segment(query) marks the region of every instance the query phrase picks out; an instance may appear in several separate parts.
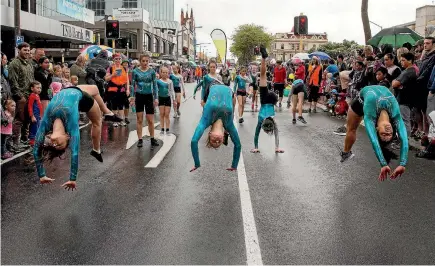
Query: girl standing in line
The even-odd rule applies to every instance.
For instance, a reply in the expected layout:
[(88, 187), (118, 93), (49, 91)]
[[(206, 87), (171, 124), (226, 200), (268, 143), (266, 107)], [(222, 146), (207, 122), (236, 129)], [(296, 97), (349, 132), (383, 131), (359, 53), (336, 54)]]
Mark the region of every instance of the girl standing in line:
[(174, 85), (171, 79), (169, 79), (169, 71), (167, 67), (160, 67), (160, 78), (157, 82), (158, 98), (160, 118), (161, 128), (161, 135), (169, 134), (169, 130), (170, 122), (169, 117), (171, 106), (172, 101), (175, 107), (178, 104), (175, 100)]

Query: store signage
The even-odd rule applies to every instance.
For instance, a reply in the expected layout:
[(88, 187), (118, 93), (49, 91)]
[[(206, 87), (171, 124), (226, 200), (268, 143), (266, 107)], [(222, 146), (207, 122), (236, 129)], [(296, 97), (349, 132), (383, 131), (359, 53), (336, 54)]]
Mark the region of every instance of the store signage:
[[(70, 17), (74, 19), (74, 20), (78, 20), (86, 22), (92, 24), (94, 24), (95, 13), (92, 10), (85, 8), (84, 4), (84, 0), (57, 0), (57, 12), (58, 12), (68, 17)], [(66, 21), (70, 21), (68, 20), (63, 20)]]
[(151, 56), (153, 58), (159, 58), (160, 57), (160, 53), (152, 53)]
[(61, 23), (62, 29), (62, 36), (65, 37), (91, 42), (91, 31), (89, 30), (84, 29)]
[(144, 22), (148, 24), (149, 22), (149, 12), (141, 8), (114, 8), (112, 11), (113, 17), (117, 20), (121, 21), (122, 22)]

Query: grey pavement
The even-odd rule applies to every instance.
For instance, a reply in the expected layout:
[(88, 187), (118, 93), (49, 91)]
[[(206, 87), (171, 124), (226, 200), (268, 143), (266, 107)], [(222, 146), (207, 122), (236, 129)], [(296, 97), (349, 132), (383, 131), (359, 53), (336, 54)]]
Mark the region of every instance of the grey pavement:
[[(57, 179), (52, 185), (39, 185), (33, 165), (25, 166), (23, 157), (2, 165), (2, 215), (1, 256), (2, 264), (246, 264), (247, 259), (237, 172), (226, 172), (232, 160), (232, 145), (215, 150), (206, 149), (204, 137), (199, 144), (202, 167), (192, 173), (193, 161), (190, 151), (190, 140), (201, 115), (199, 100), (189, 99), (182, 107), (182, 117), (174, 121), (171, 115), (172, 131), (177, 137), (176, 144), (156, 169), (143, 168), (159, 150), (150, 151), (148, 138), (141, 149), (135, 146), (125, 151), (129, 131), (135, 130), (134, 118), (128, 128), (112, 128), (104, 125), (103, 134), (104, 163), (99, 163), (89, 155), (90, 145), (89, 127), (82, 130), (82, 137), (77, 192), (64, 191), (60, 186), (69, 176), (69, 154), (65, 160), (56, 160), (46, 168), (48, 176)], [(435, 162), (414, 158), (414, 152), (410, 152), (406, 174), (396, 180), (380, 183), (377, 179), (380, 168), (363, 128), (358, 131), (358, 139), (354, 148), (355, 158), (344, 164), (339, 163), (339, 151), (344, 139), (331, 133), (344, 121), (330, 118), (324, 113), (305, 115), (308, 125), (292, 125), (288, 109), (284, 108), (276, 115), (279, 124), (281, 148), (286, 152), (277, 156), (274, 152), (274, 138), (260, 133), (260, 154), (251, 154), (257, 116), (256, 112), (246, 112), (244, 124), (238, 126), (247, 177), (263, 264), (435, 264)], [(189, 84), (189, 93), (193, 92), (193, 85)]]

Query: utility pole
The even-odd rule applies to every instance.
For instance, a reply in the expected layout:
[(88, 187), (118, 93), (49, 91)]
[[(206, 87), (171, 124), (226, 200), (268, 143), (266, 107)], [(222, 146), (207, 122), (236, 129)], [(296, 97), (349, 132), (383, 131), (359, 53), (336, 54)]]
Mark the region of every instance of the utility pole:
[(21, 0), (15, 0), (14, 3), (14, 18), (15, 36), (14, 47), (15, 47), (14, 52), (15, 50), (15, 56), (19, 55), (18, 54), (18, 50), (16, 48), (16, 41), (19, 35), (20, 36), (21, 36), (20, 19), (21, 4)]

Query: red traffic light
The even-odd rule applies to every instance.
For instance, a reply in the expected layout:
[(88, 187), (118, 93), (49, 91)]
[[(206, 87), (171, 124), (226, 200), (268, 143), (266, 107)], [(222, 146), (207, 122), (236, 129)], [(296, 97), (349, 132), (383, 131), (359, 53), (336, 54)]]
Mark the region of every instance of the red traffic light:
[(118, 25), (118, 23), (117, 22), (113, 22), (112, 25), (115, 29)]
[(305, 21), (305, 18), (301, 18), (300, 21), (300, 22), (305, 23), (306, 19)]

